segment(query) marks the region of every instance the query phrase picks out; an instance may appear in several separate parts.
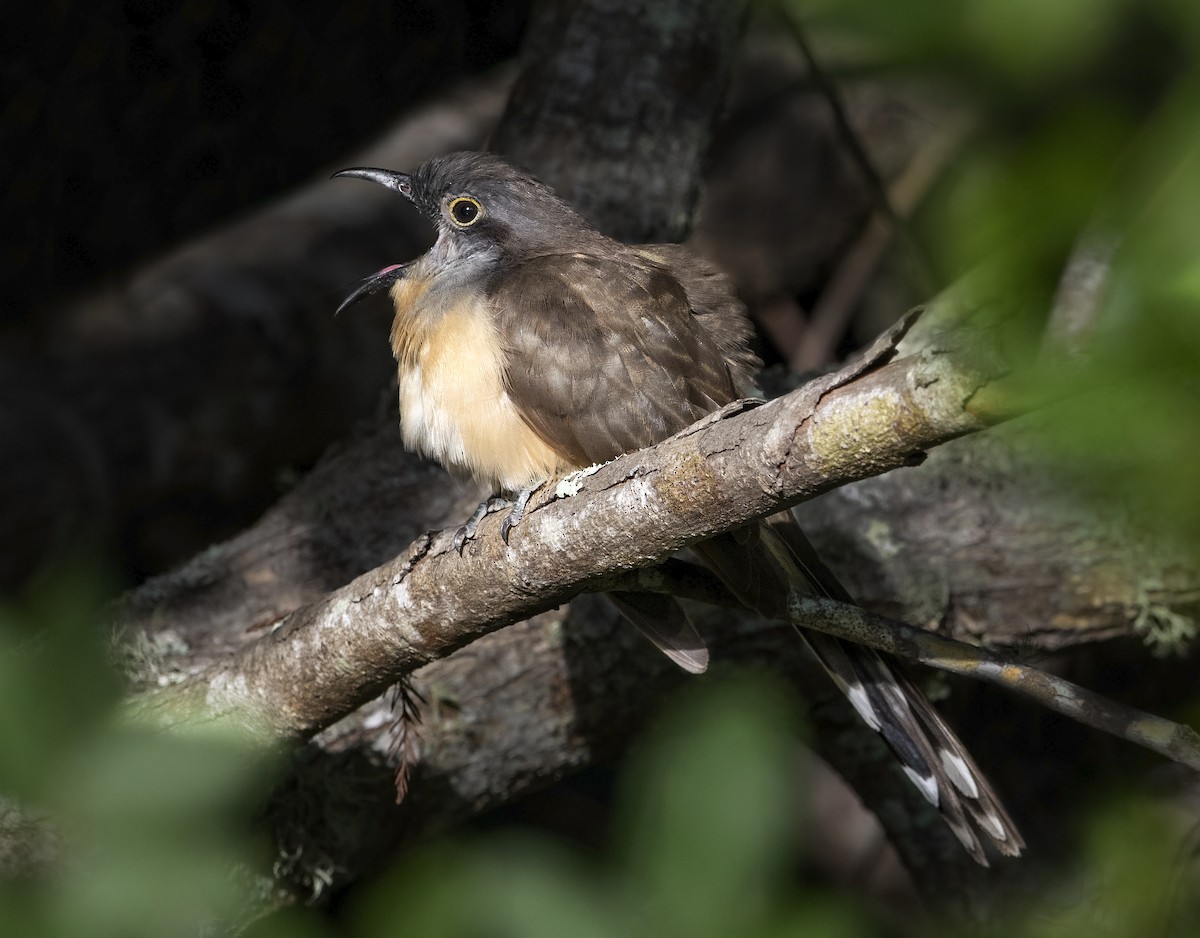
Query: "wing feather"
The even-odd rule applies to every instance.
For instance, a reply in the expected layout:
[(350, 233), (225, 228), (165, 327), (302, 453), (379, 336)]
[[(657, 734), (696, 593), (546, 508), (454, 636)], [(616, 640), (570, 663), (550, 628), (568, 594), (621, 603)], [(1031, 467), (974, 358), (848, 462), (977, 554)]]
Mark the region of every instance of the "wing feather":
[(686, 289), (671, 273), (639, 256), (602, 257), (576, 253), (536, 257), (500, 274), (490, 295), (500, 335), (507, 337), (505, 387), (525, 422), (575, 466), (587, 466), (660, 441), (739, 395), (721, 346), (694, 315)]

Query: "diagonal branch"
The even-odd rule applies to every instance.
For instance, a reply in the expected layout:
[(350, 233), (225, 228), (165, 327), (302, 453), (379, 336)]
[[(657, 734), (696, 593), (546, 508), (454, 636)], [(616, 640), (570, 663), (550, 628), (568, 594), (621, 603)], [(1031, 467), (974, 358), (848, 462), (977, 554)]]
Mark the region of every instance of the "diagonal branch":
[[(1117, 702), (1062, 678), (983, 648), (851, 604), (799, 592), (789, 597), (790, 621), (794, 627), (814, 630), (878, 649), (893, 656), (1002, 687), (1083, 724), (1141, 746), (1167, 758), (1200, 771), (1200, 735), (1190, 727)], [(667, 593), (705, 603), (740, 607), (709, 570), (684, 561), (672, 560), (658, 567), (614, 576), (604, 584), (605, 589)]]
[(1200, 735), (1190, 727), (1124, 705), (1057, 676), (980, 648), (844, 603), (806, 595), (794, 595), (788, 600), (793, 625), (822, 631), (945, 671), (991, 683), (1036, 701), (1043, 706), (1086, 725), (1134, 743), (1200, 772)]
[(856, 362), (765, 405), (738, 413), (729, 407), (655, 447), (623, 457), (577, 479), (578, 493), (554, 499), (544, 489), (508, 546), (496, 534), (496, 523), (486, 525), (466, 555), (458, 557), (445, 534), (423, 536), (399, 557), (284, 619), (271, 633), (189, 680), (144, 697), (140, 703), (170, 721), (231, 715), (272, 737), (306, 735), (332, 723), (421, 665), (444, 656), (491, 631), (564, 602), (612, 572), (660, 563), (680, 548), (851, 481), (920, 462), (926, 449), (1008, 417), (1001, 406), (976, 407), (972, 402), (991, 386), (990, 401), (1003, 400), (994, 387), (1011, 369), (998, 355), (992, 327), (964, 326), (906, 359), (890, 361), (913, 316), (906, 318)]

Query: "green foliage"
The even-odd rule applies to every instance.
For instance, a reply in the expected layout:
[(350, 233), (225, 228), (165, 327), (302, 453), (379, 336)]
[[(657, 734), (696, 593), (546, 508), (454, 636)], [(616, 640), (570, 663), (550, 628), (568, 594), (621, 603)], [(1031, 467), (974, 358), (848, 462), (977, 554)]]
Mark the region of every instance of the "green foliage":
[(110, 670), (102, 664), (108, 655), (101, 635), (94, 629), (94, 617), (105, 592), (99, 579), (77, 571), (65, 574), (53, 587), (35, 590), (23, 606), (0, 606), (0, 790), (23, 800), (39, 797), (63, 771), (70, 754), (92, 736), (118, 698), (118, 686)]
[(1112, 493), (1127, 500), (1154, 529), (1165, 532), (1195, 552), (1200, 552), (1200, 502), (1196, 487), (1200, 448), (1200, 210), (1200, 126), (1194, 118), (1200, 107), (1200, 86), (1191, 81), (1176, 88), (1150, 120), (1139, 128), (1139, 137), (1126, 152), (1125, 177), (1103, 209), (1122, 241), (1112, 270), (1111, 285), (1092, 355), (1071, 378), (1086, 389), (1086, 397), (1066, 409), (1062, 429), (1063, 451), (1088, 492), (1100, 498)]
[(794, 744), (781, 700), (758, 683), (707, 681), (673, 708), (639, 746), (624, 775), (612, 849), (596, 860), (543, 837), (507, 832), (469, 842), (442, 843), (409, 857), (370, 892), (358, 910), (356, 935), (412, 932), (429, 938), (486, 935), (528, 938), (645, 936), (688, 938), (791, 935), (868, 936), (879, 931), (863, 911), (837, 896), (797, 884), (788, 864), (801, 829), (794, 814), (802, 794), (790, 757)]
[(51, 591), (42, 587), (25, 605), (0, 608), (0, 793), (15, 800), (0, 811), (0, 839), (10, 864), (0, 885), (0, 923), (19, 924), (19, 931), (0, 927), (7, 934), (61, 938), (86, 935), (128, 938), (199, 934), (199, 927), (233, 921), (249, 908), (249, 869), (265, 867), (267, 858), (248, 840), (249, 820), (273, 775), (263, 746), (221, 725), (172, 735), (122, 721), (118, 681), (107, 664), (100, 583), (84, 575), (61, 574)]
[[(806, 798), (795, 764), (788, 704), (758, 677), (755, 682), (708, 679), (691, 686), (634, 750), (621, 779), (611, 845), (597, 857), (540, 834), (509, 829), (471, 839), (442, 839), (416, 850), (367, 888), (350, 909), (339, 933), (364, 938), (390, 934), (599, 938), (642, 935), (857, 938), (886, 932), (859, 904), (797, 875), (794, 862), (806, 825), (796, 812)], [(222, 934), (269, 908), (269, 882), (254, 894), (272, 858), (252, 840), (253, 816), (275, 772), (254, 742), (220, 726), (171, 736), (121, 722), (115, 682), (98, 663), (105, 651), (93, 636), (98, 611), (77, 586), (21, 612), (6, 608), (0, 623), (0, 708), (6, 716), (0, 747), (0, 791), (20, 794), (20, 809), (0, 804), (0, 839), (9, 853), (25, 838), (25, 861), (0, 881), (0, 929), (33, 938)], [(1015, 911), (1001, 933), (1019, 937), (1194, 933), (1200, 926), (1198, 867), (1179, 854), (1178, 821), (1153, 808), (1121, 803), (1097, 817), (1081, 864), (1047, 887), (1034, 908)], [(328, 933), (312, 910), (292, 909), (252, 921), (249, 938), (304, 938)], [(21, 714), (48, 736), (16, 727)], [(47, 637), (29, 637), (38, 625)]]
[[(759, 684), (707, 681), (678, 703), (641, 743), (623, 775), (612, 847), (598, 859), (538, 834), (505, 831), (469, 840), (444, 840), (410, 855), (372, 888), (353, 912), (353, 936), (411, 933), (433, 938), (485, 935), (527, 938), (649, 936), (698, 938), (810, 936), (856, 938), (897, 933), (895, 923), (885, 926), (847, 897), (798, 881), (790, 865), (805, 826), (795, 815), (805, 790), (789, 757), (795, 743), (778, 697)], [(1013, 902), (991, 933), (1012, 938), (1123, 938), (1130, 935), (1189, 936), (1200, 933), (1200, 861), (1186, 852), (1181, 819), (1157, 805), (1120, 797), (1092, 815), (1077, 862), (1037, 881), (1038, 892), (1022, 904)], [(962, 922), (940, 929), (930, 921), (913, 921), (898, 933), (961, 935)]]
[[(875, 0), (785, 0), (785, 9), (826, 43), (855, 49), (860, 60), (925, 79), (958, 97), (971, 128), (970, 140), (917, 219), (919, 232), (945, 284), (982, 271), (1006, 307), (1018, 307), (1027, 321), (1029, 377), (1056, 405), (1058, 444), (1048, 455), (1063, 469), (1065, 486), (1099, 503), (1120, 505), (1153, 536), (1200, 556), (1200, 499), (1196, 493), (1200, 446), (1200, 120), (1200, 4), (1178, 0), (931, 0), (900, 4)], [(1090, 243), (1103, 249), (1095, 268), (1108, 281), (1078, 360), (1043, 354), (1037, 343), (1068, 261)]]
[(871, 60), (929, 71), (939, 68), (997, 91), (1035, 93), (1039, 84), (1086, 66), (1112, 36), (1124, 3), (1120, 0), (1059, 0), (1053, 4), (1037, 0), (913, 0), (901, 5), (880, 0), (785, 0), (785, 7), (798, 17), (862, 46)]
[(1052, 883), (1033, 908), (1014, 914), (1003, 933), (1017, 938), (1121, 938), (1144, 935), (1178, 938), (1200, 934), (1200, 861), (1180, 847), (1179, 818), (1170, 816), (1161, 806), (1131, 798), (1116, 800), (1094, 815), (1086, 833), (1081, 866)]

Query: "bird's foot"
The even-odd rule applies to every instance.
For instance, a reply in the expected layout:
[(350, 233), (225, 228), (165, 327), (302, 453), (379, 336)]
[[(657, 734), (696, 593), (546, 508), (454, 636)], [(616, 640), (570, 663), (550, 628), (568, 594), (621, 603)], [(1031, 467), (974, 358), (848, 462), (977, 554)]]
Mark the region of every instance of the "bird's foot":
[(520, 524), (531, 496), (542, 483), (537, 483), (522, 490), (511, 500), (502, 496), (494, 495), (482, 501), (465, 524), (458, 528), (453, 539), (453, 547), (461, 556), (467, 542), (475, 537), (480, 523), (488, 515), (507, 508), (511, 510), (502, 522), (500, 532), (503, 541), (507, 546), (512, 529)]
[(528, 503), (533, 493), (541, 484), (537, 483), (522, 490), (518, 493), (506, 518), (502, 521), (500, 533), (502, 539), (507, 546), (511, 530), (517, 526), (521, 521)]
[(461, 557), (467, 542), (475, 537), (480, 522), (489, 514), (502, 510), (511, 506), (513, 502), (506, 498), (496, 495), (482, 501), (465, 524), (459, 527), (455, 533), (453, 540), (453, 547)]

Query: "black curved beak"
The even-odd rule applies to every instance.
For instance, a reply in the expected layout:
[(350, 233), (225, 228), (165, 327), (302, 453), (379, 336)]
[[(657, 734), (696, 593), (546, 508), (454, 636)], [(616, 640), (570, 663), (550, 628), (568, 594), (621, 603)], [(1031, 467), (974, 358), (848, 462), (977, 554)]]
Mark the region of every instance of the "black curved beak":
[(344, 177), (360, 178), (372, 182), (399, 193), (411, 201), (412, 197), (412, 187), (410, 175), (383, 169), (367, 167), (355, 167), (345, 169), (334, 173), (331, 178)]
[(335, 312), (335, 316), (339, 315), (342, 311), (368, 296), (387, 289), (406, 275), (408, 264), (397, 264), (388, 266), (365, 280), (362, 284), (343, 300)]
[[(410, 201), (413, 197), (411, 179), (408, 174), (373, 167), (354, 167), (335, 172), (331, 178), (344, 177), (361, 178), (397, 192)], [(396, 264), (385, 268), (368, 278), (341, 303), (336, 311), (335, 316), (365, 297), (389, 288), (406, 274), (408, 264)]]

